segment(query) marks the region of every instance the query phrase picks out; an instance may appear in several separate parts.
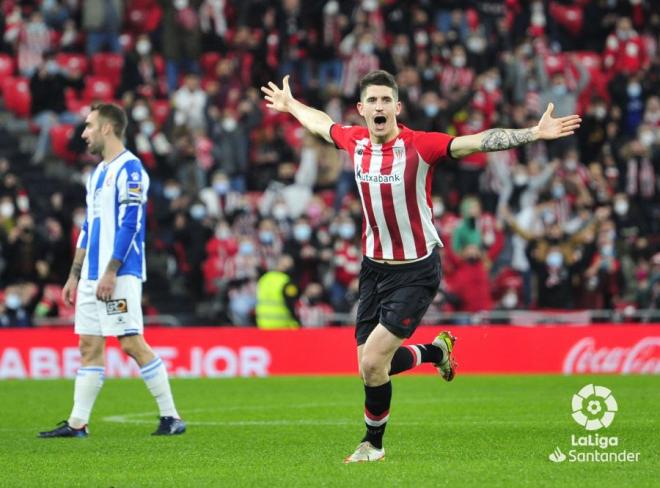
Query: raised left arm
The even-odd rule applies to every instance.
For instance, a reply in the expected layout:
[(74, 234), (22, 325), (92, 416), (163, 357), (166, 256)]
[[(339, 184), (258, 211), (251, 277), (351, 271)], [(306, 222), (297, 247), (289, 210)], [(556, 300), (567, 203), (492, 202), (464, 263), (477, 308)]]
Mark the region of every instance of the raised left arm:
[(552, 118), (552, 112), (555, 104), (549, 103), (545, 112), (536, 126), (523, 129), (512, 129), (494, 128), (476, 134), (456, 137), (451, 142), (451, 157), (460, 158), (476, 152), (489, 152), (510, 149), (538, 140), (553, 140), (571, 135), (580, 127), (581, 119), (579, 115), (573, 115), (557, 118)]

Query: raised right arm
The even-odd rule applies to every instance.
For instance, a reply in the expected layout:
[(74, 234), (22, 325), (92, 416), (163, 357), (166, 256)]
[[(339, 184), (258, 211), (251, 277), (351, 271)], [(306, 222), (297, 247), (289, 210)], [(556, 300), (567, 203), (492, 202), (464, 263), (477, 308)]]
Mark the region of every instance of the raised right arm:
[(267, 107), (276, 110), (280, 112), (289, 113), (297, 119), (305, 129), (331, 143), (333, 142), (330, 133), (330, 128), (334, 122), (326, 113), (308, 106), (295, 99), (292, 95), (289, 85), (289, 74), (283, 78), (282, 89), (272, 82), (268, 82), (268, 87), (261, 87), (265, 100), (268, 102)]

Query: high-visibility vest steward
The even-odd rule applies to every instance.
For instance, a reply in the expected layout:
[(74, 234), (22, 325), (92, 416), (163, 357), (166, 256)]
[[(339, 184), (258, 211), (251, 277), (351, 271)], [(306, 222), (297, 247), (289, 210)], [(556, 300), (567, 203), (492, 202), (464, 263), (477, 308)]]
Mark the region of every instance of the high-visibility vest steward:
[(257, 326), (262, 329), (271, 329), (294, 328), (298, 328), (298, 323), (287, 306), (286, 301), (286, 297), (294, 297), (299, 293), (296, 285), (290, 282), (290, 277), (285, 273), (278, 271), (269, 271), (260, 278), (257, 284), (257, 293), (256, 316)]

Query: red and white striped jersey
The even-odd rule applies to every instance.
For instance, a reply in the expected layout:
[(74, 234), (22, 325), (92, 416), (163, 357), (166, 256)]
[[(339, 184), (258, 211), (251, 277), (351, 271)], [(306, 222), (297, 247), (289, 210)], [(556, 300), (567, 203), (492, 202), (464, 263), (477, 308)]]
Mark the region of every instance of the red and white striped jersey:
[(359, 126), (342, 126), (334, 123), (329, 132), (336, 146), (352, 155), (355, 176), (362, 203), (363, 217), (362, 248), (365, 256), (376, 259), (408, 260), (421, 258), (429, 254), (435, 246), (443, 246), (432, 221), (431, 184), (433, 168), (447, 154), (453, 137), (444, 133), (413, 131), (399, 124), (400, 133), (391, 141), (384, 144), (371, 144), (367, 128)]

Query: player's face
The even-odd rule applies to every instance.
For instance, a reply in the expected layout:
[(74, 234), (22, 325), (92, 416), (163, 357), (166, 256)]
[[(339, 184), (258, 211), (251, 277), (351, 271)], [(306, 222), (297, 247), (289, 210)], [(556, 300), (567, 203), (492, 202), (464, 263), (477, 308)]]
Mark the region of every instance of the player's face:
[(367, 87), (361, 100), (357, 105), (358, 111), (365, 120), (371, 137), (381, 143), (391, 140), (397, 133), (397, 129), (396, 116), (401, 112), (401, 103), (395, 98), (393, 89), (387, 86), (379, 85), (371, 85)]
[(99, 120), (97, 111), (92, 111), (87, 117), (85, 121), (85, 128), (82, 134), (82, 138), (86, 142), (88, 150), (91, 154), (98, 155), (102, 155), (104, 148), (104, 144), (100, 121)]

